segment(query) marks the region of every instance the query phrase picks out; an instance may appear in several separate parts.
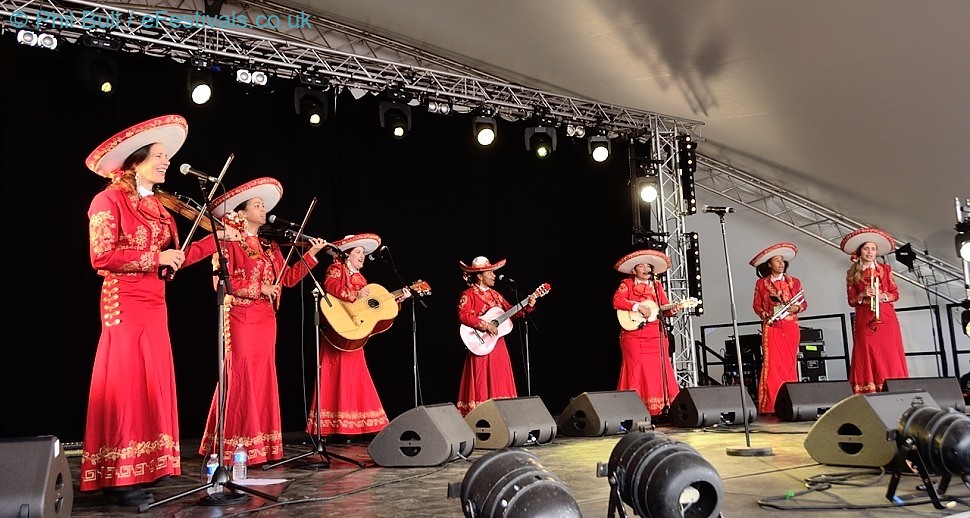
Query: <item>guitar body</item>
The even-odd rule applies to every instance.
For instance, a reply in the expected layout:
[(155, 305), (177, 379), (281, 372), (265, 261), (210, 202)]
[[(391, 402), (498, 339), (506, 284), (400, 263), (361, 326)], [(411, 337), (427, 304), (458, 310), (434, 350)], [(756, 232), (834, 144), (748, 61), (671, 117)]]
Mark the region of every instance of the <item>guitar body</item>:
[[(511, 319), (507, 319), (498, 325), (498, 334), (492, 335), (487, 332), (478, 330), (465, 325), (460, 325), (460, 335), (467, 349), (474, 354), (480, 356), (489, 354), (494, 348), (499, 338), (504, 336), (510, 333), (513, 327)], [(482, 320), (489, 321), (495, 320), (505, 312), (499, 307), (492, 307), (480, 317)]]
[[(329, 325), (321, 332), (325, 340), (336, 348), (345, 351), (355, 351), (364, 346), (369, 338), (390, 328), (399, 311), (397, 300), (403, 290), (392, 292), (377, 284), (369, 284), (364, 287), (369, 289), (368, 297), (352, 302), (343, 301), (331, 295), (320, 301), (320, 310)], [(422, 296), (430, 294), (430, 286), (425, 282), (420, 280), (409, 286), (413, 295)]]
[(682, 301), (661, 306), (658, 306), (655, 301), (647, 299), (638, 304), (651, 308), (651, 316), (648, 318), (644, 317), (639, 311), (616, 310), (618, 321), (622, 329), (629, 331), (635, 331), (657, 320), (661, 311), (666, 311), (675, 307), (684, 308), (691, 308), (697, 306), (699, 301), (695, 297), (691, 297)]

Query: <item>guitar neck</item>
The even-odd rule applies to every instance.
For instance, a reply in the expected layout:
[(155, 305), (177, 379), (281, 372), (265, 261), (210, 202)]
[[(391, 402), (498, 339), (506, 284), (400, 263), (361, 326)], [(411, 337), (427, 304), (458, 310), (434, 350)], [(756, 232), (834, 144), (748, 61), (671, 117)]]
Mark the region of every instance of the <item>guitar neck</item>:
[(514, 306), (495, 319), (496, 324), (502, 324), (506, 320), (515, 314), (527, 305), (529, 301), (529, 297), (527, 297)]

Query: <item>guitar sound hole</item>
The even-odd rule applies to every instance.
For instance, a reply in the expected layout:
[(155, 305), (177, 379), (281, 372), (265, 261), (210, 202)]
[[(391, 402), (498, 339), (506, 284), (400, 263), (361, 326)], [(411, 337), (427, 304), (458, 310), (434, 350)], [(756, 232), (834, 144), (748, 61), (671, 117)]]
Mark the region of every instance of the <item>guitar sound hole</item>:
[(374, 299), (367, 299), (367, 304), (370, 309), (375, 309), (379, 308), (380, 304), (378, 300)]

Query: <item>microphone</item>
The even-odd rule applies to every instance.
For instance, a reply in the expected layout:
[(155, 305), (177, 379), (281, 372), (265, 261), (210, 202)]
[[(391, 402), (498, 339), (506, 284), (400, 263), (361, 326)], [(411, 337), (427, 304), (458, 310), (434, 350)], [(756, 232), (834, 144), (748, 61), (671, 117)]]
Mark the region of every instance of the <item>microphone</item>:
[(515, 280), (514, 279), (503, 274), (501, 274), (496, 277), (497, 281), (509, 283), (507, 284), (515, 284)]
[(299, 229), (300, 225), (294, 223), (277, 217), (276, 215), (267, 215), (267, 221), (272, 224), (283, 226), (287, 226), (295, 229)]
[(372, 261), (376, 260), (375, 256), (380, 255), (387, 251), (388, 249), (387, 245), (383, 245), (380, 247), (369, 255), (368, 254), (368, 259)]
[(702, 209), (703, 212), (708, 213), (724, 214), (725, 213), (734, 213), (735, 211), (734, 207), (704, 205)]
[(209, 182), (216, 183), (218, 182), (218, 179), (214, 177), (206, 175), (206, 174), (194, 168), (188, 164), (185, 163), (180, 166), (180, 172), (184, 175), (192, 175)]

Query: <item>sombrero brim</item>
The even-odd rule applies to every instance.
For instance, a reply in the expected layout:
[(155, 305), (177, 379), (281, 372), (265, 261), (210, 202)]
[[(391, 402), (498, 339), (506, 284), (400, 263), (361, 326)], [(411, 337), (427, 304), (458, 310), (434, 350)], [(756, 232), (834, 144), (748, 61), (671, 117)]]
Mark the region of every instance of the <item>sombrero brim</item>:
[(628, 254), (622, 258), (615, 264), (614, 268), (618, 271), (625, 274), (631, 274), (637, 264), (648, 264), (652, 266), (653, 273), (656, 275), (662, 274), (669, 269), (671, 265), (671, 261), (669, 257), (661, 252), (653, 250), (640, 250)]
[(459, 264), (462, 271), (466, 273), (477, 273), (496, 270), (502, 267), (506, 264), (507, 259), (503, 259), (482, 267), (478, 267), (470, 266), (463, 262), (464, 261), (459, 261)]
[(749, 263), (752, 266), (756, 267), (766, 262), (776, 255), (780, 255), (786, 261), (791, 261), (797, 256), (797, 248), (794, 244), (785, 242), (786, 243), (778, 243), (768, 247), (757, 254)]
[(228, 212), (234, 209), (242, 203), (257, 196), (262, 199), (267, 212), (271, 211), (280, 201), (283, 190), (281, 184), (275, 179), (268, 177), (263, 177), (245, 183), (216, 198), (212, 203), (212, 212), (214, 217), (221, 218)]
[(850, 255), (856, 251), (858, 247), (867, 242), (873, 242), (877, 248), (877, 255), (882, 256), (894, 251), (895, 243), (892, 237), (887, 233), (881, 230), (873, 228), (862, 228), (847, 234), (842, 241), (840, 247), (845, 253)]
[(85, 162), (86, 166), (92, 171), (101, 176), (108, 177), (121, 168), (126, 158), (142, 147), (158, 142), (164, 146), (169, 158), (173, 157), (185, 142), (187, 135), (187, 121), (180, 115), (167, 115), (148, 120), (130, 127), (118, 133), (106, 140), (90, 153)]
[(371, 254), (380, 247), (381, 239), (377, 234), (365, 233), (346, 237), (333, 243), (334, 246), (345, 252), (353, 249), (357, 247), (362, 247), (365, 255)]

